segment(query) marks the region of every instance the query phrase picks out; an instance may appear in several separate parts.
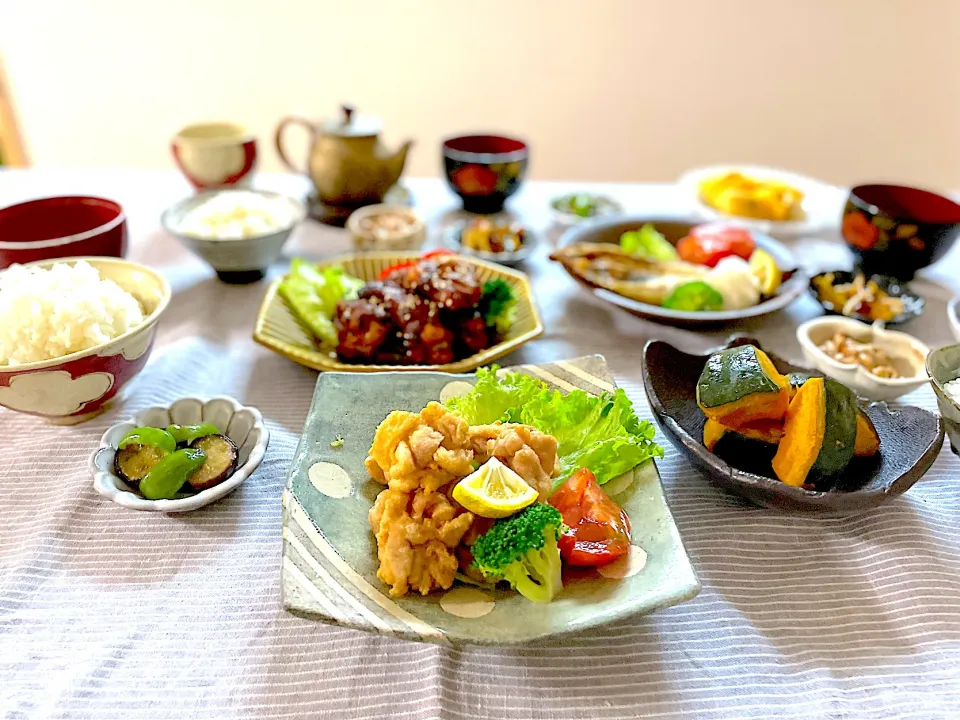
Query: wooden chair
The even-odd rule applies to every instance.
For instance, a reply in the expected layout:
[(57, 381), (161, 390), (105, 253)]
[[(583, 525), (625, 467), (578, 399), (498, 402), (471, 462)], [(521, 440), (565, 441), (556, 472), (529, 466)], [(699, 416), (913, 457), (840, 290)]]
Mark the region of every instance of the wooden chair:
[(0, 58), (0, 165), (25, 167), (29, 164), (24, 143), (14, 110), (12, 98), (3, 69), (2, 58)]

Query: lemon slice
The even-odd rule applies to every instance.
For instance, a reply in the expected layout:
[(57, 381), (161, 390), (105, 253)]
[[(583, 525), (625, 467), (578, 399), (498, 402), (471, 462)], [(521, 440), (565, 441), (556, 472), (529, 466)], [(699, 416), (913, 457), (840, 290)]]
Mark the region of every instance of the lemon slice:
[(776, 263), (775, 259), (767, 252), (761, 249), (757, 249), (750, 255), (749, 268), (752, 273), (759, 281), (762, 294), (768, 296), (773, 294), (781, 284), (782, 274)]
[(479, 516), (494, 519), (507, 517), (534, 503), (538, 497), (538, 492), (524, 481), (518, 474), (495, 458), (492, 458), (473, 473), (459, 481), (453, 490), (452, 497), (465, 508)]

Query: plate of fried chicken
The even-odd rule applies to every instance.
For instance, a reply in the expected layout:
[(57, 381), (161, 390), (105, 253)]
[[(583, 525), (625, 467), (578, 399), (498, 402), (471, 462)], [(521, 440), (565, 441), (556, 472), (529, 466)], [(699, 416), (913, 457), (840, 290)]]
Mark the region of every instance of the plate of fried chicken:
[(284, 547), (282, 565), (282, 603), (288, 611), (304, 617), (413, 640), (452, 644), (508, 645), (578, 631), (694, 598), (700, 587), (664, 498), (655, 458), (663, 456), (651, 424), (638, 418), (624, 392), (616, 388), (601, 356), (592, 356), (542, 365), (482, 370), (467, 376), (436, 372), (359, 374), (334, 372), (321, 374), (284, 493)]

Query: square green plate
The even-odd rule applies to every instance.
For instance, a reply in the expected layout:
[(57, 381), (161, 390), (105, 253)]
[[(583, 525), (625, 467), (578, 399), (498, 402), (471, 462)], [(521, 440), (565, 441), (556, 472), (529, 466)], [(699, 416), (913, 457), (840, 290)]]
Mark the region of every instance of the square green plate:
[[(665, 500), (655, 463), (651, 461), (605, 486), (631, 517), (633, 543), (646, 551), (647, 561), (640, 572), (620, 580), (595, 577), (569, 580), (555, 602), (540, 606), (511, 591), (470, 590), (471, 608), (479, 617), (461, 617), (443, 609), (452, 605), (454, 590), (423, 597), (416, 594), (390, 599), (387, 586), (377, 578), (376, 544), (368, 523), (367, 514), (382, 486), (370, 479), (363, 464), (379, 423), (393, 410), (419, 411), (428, 403), (468, 389), (473, 377), (426, 372), (373, 374), (321, 373), (284, 493), (282, 596), (284, 607), (296, 614), (359, 629), (440, 643), (506, 645), (584, 629), (679, 603), (694, 598), (701, 589)], [(596, 394), (614, 388), (603, 357), (593, 356), (564, 362), (513, 368), (535, 376), (566, 392), (577, 387)], [(330, 446), (338, 436), (344, 438), (341, 447)]]

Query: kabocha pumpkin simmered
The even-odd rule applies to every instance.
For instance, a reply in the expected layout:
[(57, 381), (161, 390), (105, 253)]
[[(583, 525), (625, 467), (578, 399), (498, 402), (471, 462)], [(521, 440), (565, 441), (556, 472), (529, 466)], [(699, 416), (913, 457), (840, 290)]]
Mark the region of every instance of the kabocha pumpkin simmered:
[(799, 487), (822, 478), (832, 477), (847, 467), (854, 455), (857, 431), (858, 410), (855, 396), (850, 389), (831, 379), (811, 378), (802, 385), (790, 403), (784, 426), (784, 434), (772, 463), (774, 473), (785, 484)]
[(770, 420), (756, 421), (742, 425), (735, 429), (726, 426), (713, 419), (707, 418), (704, 427), (703, 442), (707, 449), (713, 452), (718, 443), (725, 437), (734, 436), (743, 439), (759, 442), (774, 446), (780, 442), (783, 432), (783, 425), (780, 421)]
[(751, 345), (725, 349), (712, 355), (705, 365), (697, 385), (697, 402), (706, 416), (728, 427), (736, 428), (758, 420), (782, 420), (786, 413), (789, 402), (789, 380), (778, 372), (769, 357), (761, 350)]
[(858, 409), (857, 418), (855, 445), (854, 455), (857, 457), (871, 457), (876, 455), (880, 449), (880, 440), (879, 435), (871, 419), (862, 410)]
[[(857, 428), (854, 457), (873, 457), (880, 451), (880, 438), (873, 423), (863, 409), (857, 408)], [(790, 385), (789, 389), (791, 400), (803, 384), (813, 376), (802, 373), (791, 373), (788, 377)]]

